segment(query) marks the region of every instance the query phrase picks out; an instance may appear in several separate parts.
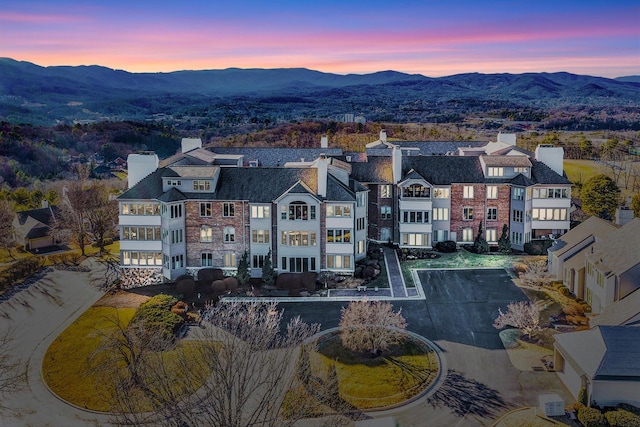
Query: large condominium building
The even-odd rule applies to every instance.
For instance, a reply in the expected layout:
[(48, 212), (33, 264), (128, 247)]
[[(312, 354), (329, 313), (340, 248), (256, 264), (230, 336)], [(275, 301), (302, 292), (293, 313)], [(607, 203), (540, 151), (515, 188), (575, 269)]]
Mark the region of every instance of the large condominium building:
[(273, 266), (280, 272), (329, 271), (352, 274), (357, 260), (365, 257), (368, 240), (391, 241), (403, 247), (430, 248), (436, 241), (453, 240), (461, 244), (472, 242), (481, 222), (488, 242), (496, 243), (505, 224), (509, 227), (513, 247), (519, 249), (532, 238), (563, 234), (569, 227), (570, 183), (562, 174), (562, 150), (554, 147), (539, 147), (535, 154), (515, 148), (515, 136), (501, 135), (496, 142), (472, 147), (441, 145), (448, 155), (421, 155), (421, 148), (413, 144), (389, 144), (383, 131), (380, 140), (368, 145), (366, 155), (329, 148), (324, 137), (320, 149), (205, 149), (198, 140), (183, 140), (182, 152), (162, 162), (152, 153), (131, 155), (129, 159), (129, 189), (119, 197), (120, 213), (121, 263), (122, 267), (153, 269), (167, 281), (208, 266), (234, 270), (241, 256), (247, 252), (253, 275), (259, 276), (264, 259), (271, 254)]

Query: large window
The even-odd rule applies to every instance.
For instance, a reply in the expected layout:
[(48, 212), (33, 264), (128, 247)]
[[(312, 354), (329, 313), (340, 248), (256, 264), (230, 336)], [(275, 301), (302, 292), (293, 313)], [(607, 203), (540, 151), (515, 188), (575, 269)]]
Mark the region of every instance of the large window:
[(235, 210), (234, 203), (230, 203), (227, 202), (223, 203), (223, 217), (234, 217), (235, 215)]
[(283, 231), (281, 234), (281, 244), (285, 246), (316, 246), (317, 243), (316, 238), (316, 233), (307, 231)]
[(351, 217), (352, 206), (348, 205), (327, 205), (326, 207), (327, 213), (327, 217)]
[(316, 207), (312, 205), (313, 206), (309, 206), (304, 202), (293, 202), (287, 206), (283, 205), (281, 208), (281, 219), (296, 220), (316, 220)]
[(204, 225), (202, 225), (200, 231), (200, 242), (212, 242), (213, 238), (212, 237), (212, 227)]
[(270, 206), (266, 205), (254, 205), (252, 206), (251, 207), (251, 217), (254, 218), (270, 218)]
[(428, 234), (422, 233), (402, 233), (401, 238), (403, 245), (412, 246), (424, 246), (428, 245)]
[(267, 260), (267, 255), (253, 255), (252, 260), (252, 268), (262, 268), (264, 265), (266, 258)]
[(180, 255), (172, 256), (171, 259), (171, 268), (174, 269), (179, 269), (184, 267), (184, 257), (181, 253)]
[(212, 203), (210, 202), (201, 202), (199, 206), (200, 208), (200, 216), (203, 217), (211, 217), (212, 215)]
[(468, 199), (473, 199), (474, 197), (474, 188), (475, 187), (466, 185), (464, 186), (463, 187), (463, 198)]
[(122, 251), (121, 260), (122, 258), (122, 265), (149, 266), (162, 266), (162, 254), (159, 252), (150, 252), (128, 251)]
[(327, 268), (332, 269), (351, 269), (351, 256), (347, 255), (327, 255), (326, 260), (327, 258)]
[(391, 219), (391, 206), (381, 206), (381, 219), (385, 220), (386, 219)]
[(391, 194), (392, 186), (390, 185), (380, 185), (380, 197), (383, 198), (391, 198)]
[(364, 253), (365, 251), (365, 241), (363, 240), (359, 240), (357, 243), (357, 253), (360, 254)]
[(170, 205), (170, 218), (181, 218), (183, 214), (182, 204), (173, 204), (175, 205)]
[(472, 228), (464, 228), (462, 231), (462, 241), (466, 242), (470, 242), (474, 240), (474, 232)]
[(171, 230), (171, 243), (174, 244), (183, 242), (183, 230), (181, 229), (173, 229), (175, 230)]
[(160, 204), (140, 203), (123, 203), (120, 207), (120, 213), (123, 215), (160, 215)]
[(486, 232), (486, 241), (489, 242), (497, 242), (497, 229), (487, 229)]
[(532, 220), (551, 221), (563, 221), (567, 219), (567, 210), (563, 208), (533, 208), (532, 211)]
[(328, 229), (327, 232), (327, 243), (351, 243), (351, 229)]
[(402, 222), (407, 223), (429, 223), (429, 211), (402, 211)]
[(223, 238), (224, 242), (235, 242), (235, 228), (233, 227), (224, 227), (223, 232)]
[(357, 218), (356, 221), (356, 229), (359, 230), (364, 230), (366, 222), (364, 217), (360, 218)]
[(160, 227), (149, 227), (127, 226), (121, 227), (122, 231), (122, 240), (161, 240), (161, 231)]
[(570, 198), (569, 188), (533, 188), (533, 198)]
[(464, 207), (463, 210), (463, 220), (473, 220), (474, 218), (474, 212), (473, 208), (469, 207)]
[(449, 208), (434, 208), (432, 211), (433, 215), (433, 219), (434, 221), (439, 220), (449, 220)]
[(490, 207), (488, 208), (487, 209), (487, 221), (496, 221), (497, 219), (497, 208), (495, 207)]
[(270, 231), (268, 230), (252, 230), (252, 242), (255, 243), (267, 244), (270, 243)]
[(489, 199), (497, 199), (498, 197), (498, 187), (496, 186), (487, 186), (486, 189), (486, 198)]
[(402, 198), (430, 198), (430, 187), (424, 186), (420, 184), (413, 184), (409, 186), (402, 188)]

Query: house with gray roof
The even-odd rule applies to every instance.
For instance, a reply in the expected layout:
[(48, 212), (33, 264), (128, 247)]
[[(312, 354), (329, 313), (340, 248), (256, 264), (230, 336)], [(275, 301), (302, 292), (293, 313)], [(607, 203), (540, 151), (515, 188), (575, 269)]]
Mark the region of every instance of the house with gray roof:
[(47, 206), (42, 208), (17, 212), (13, 220), (13, 224), (16, 240), (19, 244), (24, 246), (25, 250), (34, 251), (50, 246), (54, 246), (58, 243), (49, 231), (56, 221), (56, 216), (59, 215), (58, 210), (55, 206)]
[(597, 326), (589, 330), (555, 335), (554, 352), (554, 366), (556, 373), (574, 397), (577, 399), (583, 389), (589, 405), (614, 406), (619, 403), (628, 403), (640, 407), (640, 336), (640, 326)]

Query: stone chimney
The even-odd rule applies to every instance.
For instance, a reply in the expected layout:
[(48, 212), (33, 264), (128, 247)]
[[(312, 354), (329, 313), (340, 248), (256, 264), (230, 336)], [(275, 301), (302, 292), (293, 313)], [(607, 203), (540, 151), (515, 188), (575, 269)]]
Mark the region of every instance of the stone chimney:
[(402, 152), (399, 146), (393, 144), (392, 153), (392, 171), (394, 184), (398, 183), (402, 177)]
[(564, 149), (561, 147), (556, 147), (552, 145), (542, 144), (536, 148), (535, 153), (535, 160), (539, 161), (545, 164), (555, 172), (561, 176), (563, 176), (563, 165)]
[(321, 137), (320, 148), (328, 148), (328, 138), (326, 134), (323, 134)]
[(181, 151), (182, 153), (186, 153), (195, 149), (203, 147), (202, 146), (202, 142), (200, 138), (182, 138), (181, 145)]
[(316, 163), (317, 171), (318, 189), (317, 191), (319, 196), (326, 197), (327, 191), (327, 184), (328, 164), (328, 160), (325, 153), (321, 153)]
[(130, 154), (127, 159), (128, 175), (128, 188), (131, 188), (147, 176), (157, 170), (159, 163), (159, 157), (152, 151), (146, 151), (136, 154)]

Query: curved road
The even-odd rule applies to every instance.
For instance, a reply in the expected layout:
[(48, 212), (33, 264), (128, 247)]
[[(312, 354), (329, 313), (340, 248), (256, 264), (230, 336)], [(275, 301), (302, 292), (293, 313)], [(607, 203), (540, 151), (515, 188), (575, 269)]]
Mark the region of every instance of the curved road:
[(105, 425), (109, 424), (109, 418), (101, 414), (94, 414), (74, 407), (56, 398), (46, 387), (41, 376), (41, 367), (44, 355), (51, 342), (73, 321), (105, 293), (100, 288), (102, 269), (91, 259), (83, 264), (90, 269), (90, 273), (70, 271), (55, 270), (0, 305), (0, 331), (12, 330), (14, 335), (14, 354), (19, 355), (27, 368), (27, 380), (21, 390), (13, 391), (2, 396), (4, 406), (12, 409), (0, 415), (0, 426), (60, 426), (71, 427), (78, 426)]

